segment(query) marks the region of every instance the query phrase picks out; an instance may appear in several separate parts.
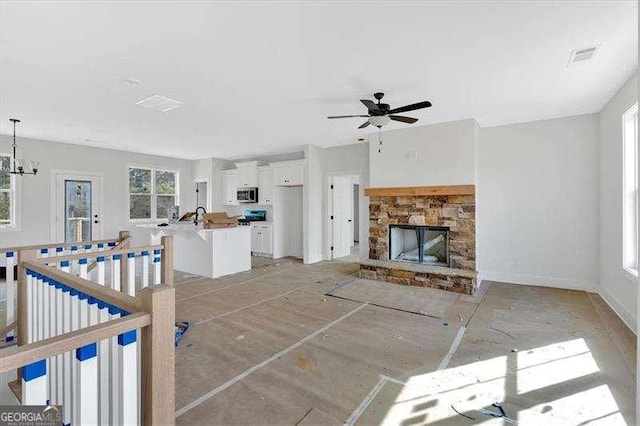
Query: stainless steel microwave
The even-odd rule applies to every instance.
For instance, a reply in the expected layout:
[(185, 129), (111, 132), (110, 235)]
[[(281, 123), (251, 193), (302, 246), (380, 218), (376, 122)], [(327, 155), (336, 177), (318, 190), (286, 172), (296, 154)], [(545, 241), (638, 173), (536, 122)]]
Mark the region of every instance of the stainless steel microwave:
[(237, 194), (236, 198), (239, 203), (258, 203), (258, 187), (245, 187), (237, 189)]

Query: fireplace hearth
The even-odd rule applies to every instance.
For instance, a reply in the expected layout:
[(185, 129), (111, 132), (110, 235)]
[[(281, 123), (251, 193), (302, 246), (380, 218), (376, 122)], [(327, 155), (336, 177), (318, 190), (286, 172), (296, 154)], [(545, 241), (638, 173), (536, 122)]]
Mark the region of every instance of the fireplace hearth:
[(389, 260), (447, 267), (449, 266), (449, 227), (428, 226), (399, 224), (389, 226)]

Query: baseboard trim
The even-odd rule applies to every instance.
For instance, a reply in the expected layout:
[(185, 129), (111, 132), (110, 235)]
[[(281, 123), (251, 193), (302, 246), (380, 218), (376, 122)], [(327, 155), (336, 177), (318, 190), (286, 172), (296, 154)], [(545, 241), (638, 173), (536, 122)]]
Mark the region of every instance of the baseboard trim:
[(633, 316), (631, 312), (626, 309), (615, 296), (614, 296), (606, 289), (601, 289), (598, 293), (607, 304), (616, 314), (631, 331), (638, 336), (638, 323), (637, 319)]
[(562, 278), (522, 274), (509, 273), (490, 271), (479, 271), (479, 275), (484, 280), (506, 282), (516, 284), (559, 288), (571, 290), (579, 290), (591, 292), (598, 292), (599, 286), (595, 283), (587, 281)]

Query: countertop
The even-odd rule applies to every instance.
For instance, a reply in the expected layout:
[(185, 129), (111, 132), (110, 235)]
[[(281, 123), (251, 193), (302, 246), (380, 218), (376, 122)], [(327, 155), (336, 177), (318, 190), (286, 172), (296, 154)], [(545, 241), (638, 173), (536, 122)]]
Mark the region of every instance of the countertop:
[(243, 226), (237, 226), (234, 228), (221, 228), (205, 229), (200, 225), (196, 226), (192, 223), (184, 224), (171, 224), (167, 226), (159, 226), (155, 223), (147, 223), (135, 225), (140, 228), (153, 229), (159, 231), (184, 232), (206, 232), (227, 231), (231, 231), (244, 228)]

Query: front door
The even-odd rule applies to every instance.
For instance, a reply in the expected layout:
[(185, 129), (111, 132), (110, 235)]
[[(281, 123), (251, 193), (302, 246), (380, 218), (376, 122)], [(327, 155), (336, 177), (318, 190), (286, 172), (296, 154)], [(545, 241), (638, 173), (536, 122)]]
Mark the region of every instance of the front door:
[(55, 172), (55, 199), (53, 205), (54, 212), (53, 235), (54, 241), (76, 242), (93, 240), (101, 238), (101, 225), (100, 197), (101, 175), (68, 172), (60, 173)]

